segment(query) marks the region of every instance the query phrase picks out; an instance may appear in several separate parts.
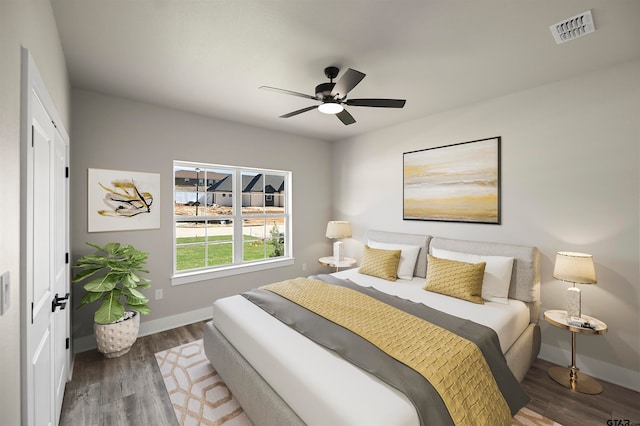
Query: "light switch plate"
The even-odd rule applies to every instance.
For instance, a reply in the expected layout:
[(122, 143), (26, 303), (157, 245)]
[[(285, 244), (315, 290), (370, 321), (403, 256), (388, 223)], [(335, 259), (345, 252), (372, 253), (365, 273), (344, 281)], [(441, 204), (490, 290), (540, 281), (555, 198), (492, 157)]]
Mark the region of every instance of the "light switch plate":
[(10, 275), (9, 270), (0, 276), (0, 316), (7, 312), (10, 306)]

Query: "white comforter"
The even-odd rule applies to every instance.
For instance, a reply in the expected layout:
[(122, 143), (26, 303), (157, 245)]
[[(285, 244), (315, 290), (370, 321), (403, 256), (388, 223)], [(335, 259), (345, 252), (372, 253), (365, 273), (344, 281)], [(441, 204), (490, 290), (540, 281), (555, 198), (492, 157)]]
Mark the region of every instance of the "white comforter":
[[(374, 376), (354, 366), (331, 351), (316, 344), (282, 323), (239, 295), (217, 300), (213, 306), (213, 319), (216, 326), (234, 346), (300, 417), (307, 425), (322, 425), (413, 426), (419, 424), (418, 416), (413, 406), (404, 394), (382, 382)], [(525, 305), (518, 301), (512, 301), (507, 305), (489, 302), (484, 305), (478, 305), (422, 290), (424, 278), (415, 278), (411, 281), (400, 280), (394, 283), (360, 274), (355, 269), (334, 274), (340, 278), (347, 278), (361, 285), (370, 286), (406, 299), (427, 304), (437, 309), (463, 317), (493, 328), (499, 336), (503, 353), (529, 324), (529, 314)]]

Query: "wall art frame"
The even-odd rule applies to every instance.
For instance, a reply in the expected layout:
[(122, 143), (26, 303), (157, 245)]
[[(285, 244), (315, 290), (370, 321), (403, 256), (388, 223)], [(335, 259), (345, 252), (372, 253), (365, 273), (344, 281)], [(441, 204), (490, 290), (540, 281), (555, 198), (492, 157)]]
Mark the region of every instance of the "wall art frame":
[(155, 229), (160, 228), (160, 173), (154, 173), (88, 168), (88, 196), (87, 200), (88, 212), (88, 232), (98, 232)]
[(413, 220), (491, 224), (501, 225), (501, 136), (488, 138), (413, 151), (403, 153), (403, 220)]

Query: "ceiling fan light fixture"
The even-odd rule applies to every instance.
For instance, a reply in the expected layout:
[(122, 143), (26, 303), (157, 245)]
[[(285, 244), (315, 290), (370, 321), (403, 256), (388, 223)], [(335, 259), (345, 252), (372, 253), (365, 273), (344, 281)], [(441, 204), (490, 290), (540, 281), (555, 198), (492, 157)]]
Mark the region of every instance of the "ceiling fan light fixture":
[(344, 108), (343, 104), (351, 106), (364, 107), (389, 108), (403, 108), (405, 104), (406, 100), (402, 99), (385, 99), (375, 98), (347, 99), (348, 94), (366, 75), (358, 71), (349, 68), (335, 84), (333, 81), (337, 76), (339, 71), (338, 67), (327, 67), (324, 74), (330, 79), (329, 83), (322, 83), (316, 87), (315, 96), (300, 93), (268, 86), (259, 86), (260, 89), (268, 90), (321, 102), (321, 104), (307, 107), (279, 116), (281, 118), (290, 118), (309, 111), (317, 109), (322, 113), (335, 115), (344, 125), (354, 124), (356, 121), (350, 113)]
[(319, 111), (325, 114), (336, 114), (341, 112), (345, 109), (344, 108), (341, 104), (334, 102), (326, 102), (318, 106)]

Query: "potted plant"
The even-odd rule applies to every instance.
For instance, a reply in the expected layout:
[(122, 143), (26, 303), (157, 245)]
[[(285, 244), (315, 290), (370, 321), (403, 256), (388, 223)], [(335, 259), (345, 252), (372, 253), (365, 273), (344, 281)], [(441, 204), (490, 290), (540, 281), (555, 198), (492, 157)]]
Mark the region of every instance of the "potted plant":
[(150, 287), (150, 280), (139, 275), (148, 272), (144, 267), (149, 254), (140, 251), (131, 246), (118, 243), (108, 243), (103, 247), (97, 244), (86, 243), (97, 250), (96, 254), (82, 256), (73, 267), (79, 270), (72, 280), (73, 283), (89, 280), (83, 285), (86, 292), (82, 298), (79, 307), (95, 302), (101, 303), (94, 315), (94, 329), (98, 350), (108, 358), (117, 357), (127, 353), (137, 338), (139, 328), (140, 314), (146, 315), (151, 311), (146, 304), (148, 300), (140, 290)]

